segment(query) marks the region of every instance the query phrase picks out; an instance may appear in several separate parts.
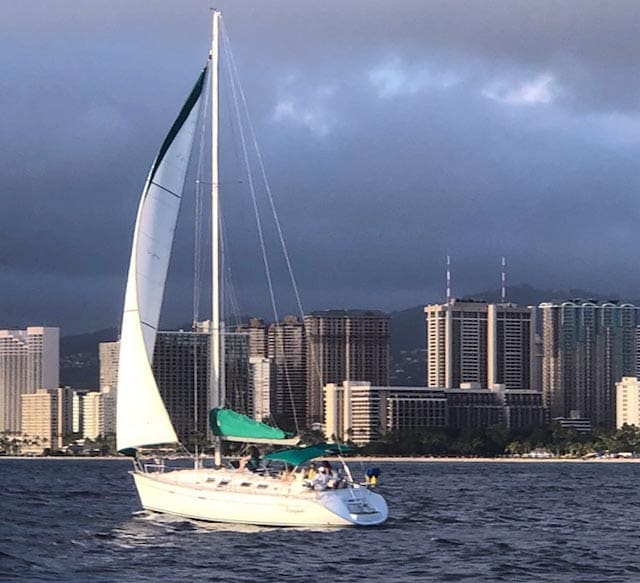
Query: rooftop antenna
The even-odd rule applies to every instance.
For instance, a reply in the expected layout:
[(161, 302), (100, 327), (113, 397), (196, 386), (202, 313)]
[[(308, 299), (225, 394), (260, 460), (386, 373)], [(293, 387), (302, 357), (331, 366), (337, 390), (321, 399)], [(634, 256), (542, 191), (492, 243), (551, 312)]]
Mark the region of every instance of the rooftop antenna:
[(501, 261), (501, 303), (504, 304), (506, 303), (506, 260), (505, 256), (502, 256)]
[(448, 254), (446, 257), (446, 303), (449, 304), (451, 300), (451, 259)]

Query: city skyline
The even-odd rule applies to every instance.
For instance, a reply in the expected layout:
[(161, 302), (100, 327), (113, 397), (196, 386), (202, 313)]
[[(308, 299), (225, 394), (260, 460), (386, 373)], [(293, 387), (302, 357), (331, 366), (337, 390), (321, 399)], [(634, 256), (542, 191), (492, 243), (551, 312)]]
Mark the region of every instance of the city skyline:
[[(408, 1), (390, 11), (375, 3), (325, 4), (296, 11), (288, 1), (274, 7), (221, 2), (231, 40), (242, 49), (236, 55), (285, 229), (306, 310), (338, 306), (395, 310), (436, 298), (443, 286), (443, 257), (452, 254), (457, 295), (496, 285), (501, 254), (508, 257), (509, 280), (557, 289), (573, 286), (632, 297), (640, 282), (635, 270), (636, 161), (640, 140), (636, 97), (640, 89), (633, 72), (639, 52), (633, 2), (621, 2), (611, 12), (603, 2), (584, 2), (577, 20), (575, 2), (557, 2), (550, 14), (540, 14), (534, 4), (499, 2), (416, 3)], [(15, 326), (59, 314), (57, 324), (70, 332), (103, 327), (119, 321), (133, 211), (167, 117), (174, 115), (196, 72), (193, 64), (206, 53), (209, 9), (197, 2), (133, 6), (117, 0), (99, 8), (71, 3), (9, 3), (0, 40), (10, 73), (0, 83), (7, 106), (0, 114), (0, 126), (10, 148), (0, 164), (6, 190), (0, 222), (6, 240), (1, 259), (0, 299)], [(177, 244), (167, 298), (185, 297), (167, 303), (168, 322), (190, 313), (190, 240)], [(248, 252), (250, 260), (235, 262), (246, 313), (265, 313), (257, 278), (260, 263)], [(244, 227), (231, 203), (231, 226)], [(186, 209), (181, 228), (184, 234), (190, 213)]]

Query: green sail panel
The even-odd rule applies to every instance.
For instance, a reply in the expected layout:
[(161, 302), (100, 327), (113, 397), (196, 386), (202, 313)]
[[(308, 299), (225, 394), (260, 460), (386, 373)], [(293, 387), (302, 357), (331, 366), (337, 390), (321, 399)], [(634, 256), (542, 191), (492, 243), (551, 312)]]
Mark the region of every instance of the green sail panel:
[(213, 434), (227, 440), (253, 442), (279, 442), (290, 441), (293, 435), (282, 430), (254, 420), (244, 415), (228, 409), (219, 408), (215, 408), (210, 411), (209, 417), (210, 425)]
[(305, 447), (293, 448), (270, 453), (264, 456), (263, 460), (281, 461), (293, 466), (297, 466), (316, 458), (339, 454), (345, 454), (354, 453), (357, 449), (346, 445), (322, 443)]

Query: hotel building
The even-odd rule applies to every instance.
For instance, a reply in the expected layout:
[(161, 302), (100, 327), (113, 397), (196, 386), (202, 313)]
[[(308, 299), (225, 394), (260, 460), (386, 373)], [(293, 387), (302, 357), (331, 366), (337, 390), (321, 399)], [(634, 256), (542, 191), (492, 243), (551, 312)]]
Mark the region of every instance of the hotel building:
[(113, 342), (105, 342), (99, 343), (100, 384), (100, 391), (109, 386), (114, 393), (117, 389), (118, 369), (120, 343), (118, 340)]
[(59, 388), (55, 389), (37, 389), (35, 393), (21, 395), (21, 434), (34, 443), (27, 450), (35, 453), (39, 453), (48, 448), (55, 450), (59, 449), (71, 438), (72, 428), (72, 405), (73, 391), (69, 388)]
[(490, 304), (483, 301), (451, 299), (448, 303), (425, 306), (427, 359), (426, 366), (427, 386), (457, 388), (466, 383), (477, 383), (481, 386), (503, 385), (508, 389), (540, 389), (534, 384), (536, 367), (535, 338), (535, 308), (519, 306), (512, 304)]
[(307, 347), (304, 324), (297, 316), (287, 315), (281, 322), (273, 323), (268, 328), (268, 356), (273, 362), (275, 369), (275, 384), (271, 412), (277, 423), (287, 430), (295, 430), (306, 425), (307, 395)]
[(542, 402), (542, 395), (539, 391), (506, 389), (498, 386), (493, 390), (483, 389), (472, 386), (456, 389), (421, 387), (375, 387), (369, 383), (345, 381), (340, 385), (331, 382), (324, 387), (326, 416), (325, 420), (326, 434), (329, 439), (349, 440), (358, 445), (364, 445), (378, 439), (388, 432), (413, 432), (417, 430), (440, 428), (475, 428), (503, 424), (509, 428), (540, 426), (547, 422), (547, 411)]
[(162, 331), (157, 333), (153, 359), (153, 373), (160, 393), (179, 440), (187, 447), (191, 447), (208, 433), (208, 401), (210, 348), (209, 335), (207, 331)]
[(0, 330), (0, 431), (21, 432), (21, 396), (34, 393), (39, 389), (55, 390), (59, 385), (59, 329), (52, 327), (29, 327), (24, 330)]
[(329, 383), (341, 383), (345, 381), (363, 381), (379, 386), (389, 385), (389, 355), (390, 319), (388, 315), (378, 311), (354, 310), (329, 310), (313, 312), (305, 317), (305, 325), (307, 336), (307, 423), (323, 422), (323, 387)]

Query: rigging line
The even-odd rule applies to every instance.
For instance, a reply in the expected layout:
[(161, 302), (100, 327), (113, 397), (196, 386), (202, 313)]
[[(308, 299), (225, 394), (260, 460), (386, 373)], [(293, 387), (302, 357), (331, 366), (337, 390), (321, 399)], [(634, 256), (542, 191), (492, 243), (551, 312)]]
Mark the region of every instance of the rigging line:
[[(244, 163), (247, 176), (260, 243), (263, 262), (267, 278), (272, 309), (275, 319), (278, 320), (278, 315), (272, 282), (268, 257), (266, 251), (263, 229), (257, 202), (254, 180), (251, 171), (243, 124), (242, 121), (236, 89), (231, 68), (228, 68), (234, 102), (234, 106), (239, 129)], [(226, 30), (222, 37), (224, 46), (230, 61), (231, 61)]]
[[(249, 157), (241, 114), (237, 95), (236, 86), (231, 67), (227, 67), (234, 104), (234, 106), (241, 144), (244, 164), (249, 186), (260, 244), (263, 263), (268, 284), (272, 310), (276, 321), (278, 318), (278, 314), (273, 287), (268, 256), (266, 251), (266, 247), (260, 214), (258, 207), (254, 181), (250, 166)], [(223, 45), (228, 56), (228, 46), (225, 38)]]
[(206, 105), (209, 100), (210, 84), (206, 84), (202, 104), (200, 116), (200, 137), (198, 147), (198, 155), (196, 169), (195, 212), (194, 246), (193, 301), (192, 325), (195, 329), (199, 317), (201, 285), (202, 261), (203, 215), (204, 196), (203, 189), (206, 183), (203, 179), (205, 151), (206, 131), (206, 121), (208, 118)]
[[(239, 139), (238, 141), (236, 134), (236, 129), (234, 123), (229, 123), (227, 127), (230, 129), (231, 135), (230, 143), (233, 144), (233, 148), (234, 170), (237, 171), (241, 166), (240, 154), (238, 146)], [(222, 87), (223, 90), (221, 94), (221, 102), (226, 111), (227, 119), (233, 120), (234, 114), (232, 109), (231, 98), (228, 90), (224, 84)], [(229, 67), (230, 66), (225, 59), (222, 59), (222, 65), (228, 76), (230, 74)], [(220, 21), (224, 30), (224, 21)], [(235, 182), (242, 183), (242, 179), (237, 181), (230, 181)]]
[(235, 324), (239, 324), (240, 314), (238, 298), (234, 283), (232, 264), (229, 253), (225, 253), (227, 246), (228, 236), (226, 226), (222, 217), (223, 213), (220, 213), (220, 247), (226, 258), (225, 265), (225, 270), (223, 274), (225, 285), (225, 289), (230, 289), (225, 295), (225, 303), (229, 304), (228, 308), (231, 315), (233, 317), (231, 321)]
[[(292, 272), (282, 233), (269, 189), (266, 174), (251, 122), (244, 92), (241, 85), (237, 68), (233, 55), (225, 26), (223, 22), (222, 29), (223, 46), (230, 64), (228, 69), (243, 151), (256, 220), (258, 227), (261, 247), (275, 322), (279, 320), (266, 250), (263, 237), (260, 217), (257, 205), (252, 175), (250, 170), (243, 124), (238, 102), (238, 92), (242, 100), (244, 112), (253, 142), (260, 164), (264, 184), (267, 188), (271, 207), (279, 233), (282, 248), (287, 264), (301, 314), (302, 323), (304, 328), (304, 317), (296, 284)], [(290, 400), (292, 414), (297, 433), (299, 430), (299, 424), (286, 356), (283, 352), (283, 359), (286, 382)], [(283, 322), (283, 335), (285, 330)]]
[(297, 305), (301, 315), (304, 315), (301, 299), (288, 252), (283, 232), (275, 206), (271, 189), (267, 178), (265, 166), (263, 160), (258, 144), (256, 136), (250, 116), (245, 94), (241, 84), (240, 84), (238, 71), (231, 47), (226, 28), (223, 24), (225, 30), (224, 39), (225, 46), (238, 86), (238, 92), (243, 105), (244, 112), (247, 119), (247, 124), (249, 132), (257, 158), (262, 178), (264, 184), (280, 242), (294, 292)]
[[(239, 321), (239, 307), (236, 290), (233, 281), (231, 263), (230, 259), (225, 252), (228, 238), (227, 233), (226, 226), (222, 218), (222, 213), (220, 213), (220, 246), (222, 253), (226, 256), (225, 269), (223, 273), (224, 285), (226, 292), (224, 298), (225, 304), (223, 311), (231, 315), (228, 319), (237, 324)], [(232, 388), (227, 380), (227, 390), (225, 393), (225, 404), (234, 409), (231, 397), (231, 393), (235, 394), (238, 404), (242, 401), (240, 392), (237, 385), (238, 376), (236, 368), (229, 367), (229, 371), (234, 373), (231, 379), (234, 383)], [(225, 350), (227, 350), (228, 345), (225, 341)], [(229, 333), (225, 331), (225, 337)]]
[(206, 82), (204, 98), (201, 102), (200, 117), (200, 136), (198, 148), (198, 156), (196, 164), (195, 213), (194, 245), (193, 284), (192, 333), (193, 337), (192, 357), (193, 361), (193, 442), (195, 462), (198, 465), (199, 447), (199, 427), (200, 423), (199, 414), (199, 354), (199, 336), (197, 332), (197, 325), (199, 317), (202, 261), (202, 235), (203, 197), (203, 186), (202, 182), (204, 162), (204, 154), (206, 134), (207, 104), (209, 100), (209, 83)]
[[(298, 286), (294, 274), (283, 231), (275, 205), (271, 188), (267, 177), (264, 163), (250, 116), (245, 94), (239, 80), (239, 75), (224, 22), (223, 25), (224, 33), (223, 37), (230, 63), (234, 70), (235, 74), (238, 79), (239, 92), (248, 122), (248, 127), (255, 151), (275, 225), (286, 264), (296, 301), (298, 310), (303, 322), (305, 333), (307, 333), (307, 328), (304, 316), (304, 311)], [(314, 350), (313, 343), (309, 342), (310, 354), (318, 380), (322, 385), (322, 377), (318, 360)]]
[[(237, 108), (236, 86), (242, 100), (244, 113), (253, 142), (253, 146), (258, 158), (263, 182), (265, 186), (274, 221), (277, 228), (281, 246), (289, 273), (289, 276), (295, 295), (304, 331), (305, 325), (302, 304), (284, 239), (271, 193), (260, 151), (249, 113), (245, 95), (240, 82), (240, 78), (227, 32), (225, 27), (223, 36), (225, 50), (230, 63), (229, 70), (233, 73), (231, 84), (234, 89), (234, 94)], [(287, 359), (283, 349), (282, 358), (293, 418), (297, 432), (300, 431), (296, 405), (293, 392)], [(314, 363), (316, 371), (320, 379), (319, 368), (311, 348), (311, 359)], [(243, 141), (243, 147), (247, 148), (244, 142), (244, 134), (239, 113), (238, 118)], [(267, 273), (269, 284), (269, 289), (273, 298), (273, 289), (270, 278), (270, 273)], [(275, 321), (279, 320), (275, 306), (275, 299), (273, 299)], [(285, 333), (284, 323), (282, 333)]]

